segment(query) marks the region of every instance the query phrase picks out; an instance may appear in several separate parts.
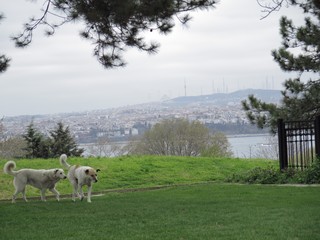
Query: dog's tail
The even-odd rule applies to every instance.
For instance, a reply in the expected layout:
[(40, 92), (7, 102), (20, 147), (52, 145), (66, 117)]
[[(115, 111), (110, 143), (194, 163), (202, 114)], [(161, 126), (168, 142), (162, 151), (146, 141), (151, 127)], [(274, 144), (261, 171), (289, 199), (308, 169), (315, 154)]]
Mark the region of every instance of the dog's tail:
[(4, 166), (4, 167), (3, 171), (7, 174), (14, 176), (16, 175), (16, 171), (14, 171), (12, 170), (16, 168), (16, 163), (13, 161), (8, 161)]
[(67, 169), (68, 169), (72, 166), (68, 164), (66, 160), (67, 160), (67, 155), (66, 154), (62, 154), (60, 157), (60, 164), (63, 166)]

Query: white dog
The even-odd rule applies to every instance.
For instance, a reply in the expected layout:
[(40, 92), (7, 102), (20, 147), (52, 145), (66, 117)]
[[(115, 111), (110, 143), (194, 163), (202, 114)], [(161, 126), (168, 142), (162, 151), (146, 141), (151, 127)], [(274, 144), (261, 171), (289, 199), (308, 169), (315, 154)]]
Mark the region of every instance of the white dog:
[(98, 169), (96, 170), (91, 167), (85, 166), (74, 165), (72, 166), (67, 163), (67, 155), (63, 153), (60, 157), (60, 162), (64, 167), (68, 169), (68, 173), (67, 175), (69, 180), (73, 187), (73, 191), (72, 200), (75, 201), (75, 197), (78, 195), (81, 201), (83, 200), (84, 196), (82, 189), (83, 186), (86, 185), (88, 186), (87, 202), (91, 202), (92, 183), (94, 183), (98, 181), (97, 174), (95, 174), (101, 170)]
[(14, 176), (14, 181), (13, 181), (15, 189), (15, 193), (13, 194), (12, 201), (14, 203), (16, 199), (17, 194), (22, 193), (23, 199), (27, 202), (25, 191), (26, 184), (28, 184), (41, 190), (41, 200), (45, 202), (45, 193), (48, 188), (54, 194), (59, 202), (59, 192), (55, 188), (55, 184), (61, 179), (67, 179), (63, 169), (35, 170), (37, 169), (23, 169), (16, 171), (12, 170), (16, 168), (16, 163), (13, 161), (8, 161), (4, 167), (4, 173)]

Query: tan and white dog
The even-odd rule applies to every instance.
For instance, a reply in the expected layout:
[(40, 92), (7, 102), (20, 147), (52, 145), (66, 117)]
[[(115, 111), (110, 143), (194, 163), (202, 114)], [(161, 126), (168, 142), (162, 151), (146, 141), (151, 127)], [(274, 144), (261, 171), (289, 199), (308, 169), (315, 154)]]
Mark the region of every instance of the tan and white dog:
[(37, 169), (23, 169), (16, 171), (12, 170), (16, 168), (16, 163), (13, 161), (8, 161), (4, 166), (4, 173), (14, 176), (14, 181), (13, 181), (15, 189), (15, 193), (13, 194), (12, 201), (14, 203), (17, 195), (21, 192), (23, 196), (23, 199), (27, 202), (25, 190), (26, 185), (30, 185), (37, 188), (41, 190), (41, 200), (45, 202), (45, 193), (48, 188), (54, 194), (59, 202), (59, 192), (55, 188), (56, 183), (60, 180), (67, 178), (63, 170), (64, 169), (35, 170)]
[(88, 185), (87, 202), (91, 202), (92, 184), (98, 181), (97, 174), (100, 170), (99, 169), (95, 170), (94, 168), (88, 166), (84, 166), (74, 165), (72, 166), (67, 163), (67, 155), (63, 153), (60, 157), (60, 161), (61, 165), (68, 169), (68, 173), (67, 175), (69, 180), (73, 187), (73, 189), (72, 200), (75, 201), (76, 196), (80, 196), (79, 197), (82, 202), (84, 196), (82, 188), (84, 185)]

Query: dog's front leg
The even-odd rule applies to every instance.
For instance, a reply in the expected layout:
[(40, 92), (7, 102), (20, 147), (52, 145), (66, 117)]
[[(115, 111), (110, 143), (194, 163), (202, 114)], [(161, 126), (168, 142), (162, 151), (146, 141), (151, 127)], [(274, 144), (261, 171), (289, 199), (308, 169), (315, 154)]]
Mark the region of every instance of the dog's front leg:
[(92, 185), (88, 186), (87, 200), (88, 203), (91, 203), (91, 198), (92, 186), (90, 186)]
[(54, 188), (48, 190), (52, 191), (51, 192), (55, 194), (57, 201), (59, 201), (60, 200), (59, 195), (60, 195), (58, 191)]
[(41, 199), (42, 201), (46, 201), (45, 196), (46, 189), (41, 189)]

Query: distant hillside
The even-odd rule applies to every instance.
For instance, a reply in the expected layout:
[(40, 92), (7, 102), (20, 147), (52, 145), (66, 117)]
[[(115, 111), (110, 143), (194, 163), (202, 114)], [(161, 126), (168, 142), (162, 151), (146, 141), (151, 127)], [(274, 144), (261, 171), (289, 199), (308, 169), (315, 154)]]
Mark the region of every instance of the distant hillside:
[(178, 105), (201, 104), (208, 104), (208, 103), (222, 106), (230, 104), (240, 104), (242, 100), (248, 99), (248, 95), (252, 94), (263, 101), (271, 103), (278, 103), (280, 100), (282, 95), (280, 90), (274, 90), (252, 89), (247, 89), (245, 90), (241, 90), (230, 93), (217, 93), (208, 95), (194, 96), (187, 96), (179, 97), (168, 100), (163, 103), (168, 104)]

